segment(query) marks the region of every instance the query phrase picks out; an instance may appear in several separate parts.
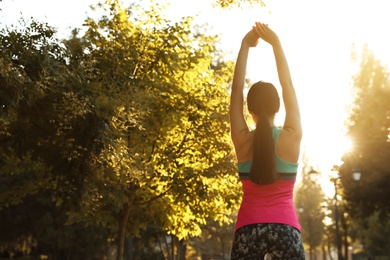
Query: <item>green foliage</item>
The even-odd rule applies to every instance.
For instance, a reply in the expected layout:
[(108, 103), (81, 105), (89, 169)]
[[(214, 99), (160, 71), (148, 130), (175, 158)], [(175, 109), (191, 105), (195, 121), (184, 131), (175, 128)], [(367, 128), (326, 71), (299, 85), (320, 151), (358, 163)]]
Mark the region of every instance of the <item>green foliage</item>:
[[(110, 97), (111, 118), (107, 117), (107, 135), (111, 138), (103, 145), (104, 149), (97, 159), (99, 164), (109, 166), (109, 170), (102, 171), (94, 181), (102, 182), (107, 190), (96, 199), (97, 208), (87, 207), (87, 210), (97, 210), (102, 213), (102, 207), (110, 212), (120, 212), (124, 204), (133, 203), (130, 221), (132, 227), (145, 226), (146, 205), (150, 208), (160, 208), (163, 214), (151, 214), (149, 221), (162, 224), (167, 230), (180, 237), (200, 232), (199, 225), (204, 224), (206, 217), (210, 216), (222, 222), (228, 221), (229, 210), (237, 204), (237, 195), (228, 193), (236, 186), (232, 165), (231, 148), (228, 134), (229, 130), (227, 117), (228, 101), (227, 83), (231, 76), (232, 63), (222, 64), (214, 70), (216, 37), (194, 33), (190, 18), (185, 18), (180, 22), (173, 24), (158, 15), (159, 11), (156, 6), (144, 12), (132, 13), (135, 18), (131, 19), (129, 12), (119, 7), (115, 2), (109, 5), (109, 15), (98, 21), (90, 20), (86, 22), (88, 29), (82, 40), (91, 43), (88, 51), (96, 62), (95, 68), (99, 71), (99, 83), (105, 92), (102, 97)], [(132, 214), (137, 212), (136, 207), (142, 208), (144, 214)], [(130, 193), (134, 195), (132, 203), (128, 200)]]
[[(325, 200), (325, 196), (320, 185), (316, 182), (312, 180), (310, 175), (316, 174), (312, 173), (308, 173), (311, 171), (305, 167), (302, 171), (302, 181), (297, 185), (295, 194), (294, 199), (298, 214), (302, 230), (302, 238), (305, 246), (309, 248), (311, 253), (316, 248), (320, 246), (324, 236), (325, 230), (324, 219), (325, 215), (324, 211), (323, 204)], [(313, 177), (319, 177), (318, 175)], [(316, 173), (317, 175), (320, 173)]]
[[(222, 257), (226, 258), (230, 256), (230, 251), (233, 240), (234, 226), (235, 223), (231, 223), (230, 225), (225, 225), (221, 226), (218, 222), (214, 221), (208, 221), (207, 224), (202, 227), (202, 234), (197, 237), (192, 237), (188, 243), (188, 251), (193, 252), (188, 258), (192, 259), (212, 257), (215, 256), (215, 258)], [(236, 218), (236, 212), (234, 212), (231, 217)]]
[(78, 128), (75, 136), (75, 127), (79, 123), (78, 119), (84, 117), (81, 109), (73, 110), (78, 104), (74, 104), (75, 99), (61, 88), (67, 75), (61, 74), (65, 67), (62, 49), (53, 37), (54, 31), (49, 27), (33, 22), (23, 31), (2, 31), (0, 40), (1, 52), (1, 98), (1, 118), (2, 130), (0, 138), (2, 145), (0, 154), (1, 162), (1, 184), (4, 192), (0, 195), (0, 208), (21, 202), (25, 196), (56, 185), (56, 179), (60, 178), (60, 174), (66, 161), (76, 157), (84, 151), (80, 144), (75, 144), (75, 139), (80, 132)]
[[(359, 57), (360, 67), (360, 71), (354, 76), (354, 85), (353, 89), (355, 94), (348, 123), (348, 134), (354, 145), (354, 149), (352, 153), (345, 155), (343, 159), (344, 163), (340, 170), (345, 188), (345, 197), (348, 203), (348, 211), (358, 224), (356, 228), (360, 230), (368, 230), (372, 218), (379, 218), (383, 221), (387, 220), (390, 213), (390, 204), (388, 203), (390, 179), (390, 164), (388, 159), (390, 155), (390, 104), (388, 101), (390, 98), (390, 75), (386, 68), (380, 61), (376, 59), (373, 53), (365, 46), (362, 53)], [(361, 181), (354, 185), (350, 184), (354, 182), (351, 178), (351, 173), (358, 168), (362, 173)], [(373, 244), (366, 242), (370, 239), (375, 239), (373, 232), (368, 232), (372, 238), (365, 234), (366, 240), (365, 249), (368, 251)]]
[(263, 0), (212, 0), (214, 1), (213, 4), (222, 8), (226, 8), (239, 7), (245, 4), (253, 5), (260, 4), (260, 6), (265, 6), (265, 1)]
[[(88, 230), (99, 229), (102, 239), (115, 238), (122, 242), (125, 235), (136, 236), (151, 223), (160, 226), (167, 232), (181, 238), (200, 234), (200, 229), (209, 219), (221, 223), (231, 223), (230, 214), (238, 205), (239, 194), (229, 134), (228, 113), (228, 83), (232, 78), (233, 62), (225, 62), (215, 46), (219, 38), (202, 34), (189, 17), (173, 24), (161, 16), (159, 7), (151, 6), (149, 10), (124, 9), (115, 0), (99, 5), (105, 14), (100, 20), (87, 19), (85, 23), (87, 30), (81, 38), (75, 29), (70, 38), (61, 43), (55, 37), (52, 27), (33, 22), (22, 30), (2, 31), (0, 37), (0, 107), (0, 142), (0, 213), (18, 206), (18, 216), (29, 215), (25, 202), (34, 196), (47, 197), (61, 219), (57, 228), (66, 233), (66, 227), (84, 227)], [(37, 222), (36, 226), (43, 225), (53, 226), (52, 222)], [(40, 238), (38, 233), (31, 231), (33, 237)]]
[(36, 256), (40, 254), (50, 255), (54, 259), (62, 259), (65, 255), (71, 259), (99, 259), (98, 256), (104, 255), (107, 244), (107, 232), (100, 227), (94, 226), (85, 227), (82, 223), (78, 224), (67, 225), (67, 216), (62, 212), (63, 208), (57, 206), (52, 202), (50, 198), (40, 194), (36, 194), (24, 199), (22, 203), (14, 205), (0, 211), (0, 229), (2, 232), (0, 234), (0, 253), (5, 252), (13, 252), (20, 255), (31, 255)]
[[(55, 31), (49, 26), (33, 21), (29, 24), (22, 20), (20, 29), (9, 30), (3, 29), (0, 33), (0, 104), (1, 108), (0, 117), (1, 128), (0, 133), (0, 188), (1, 244), (16, 248), (27, 239), (35, 241), (43, 252), (54, 257), (76, 253), (84, 259), (91, 259), (84, 255), (94, 256), (91, 252), (103, 252), (86, 246), (78, 252), (82, 243), (93, 240), (97, 245), (105, 240), (100, 233), (86, 237), (78, 234), (95, 230), (93, 226), (86, 228), (81, 224), (65, 225), (67, 221), (66, 212), (78, 203), (85, 179), (88, 174), (87, 161), (96, 150), (92, 141), (96, 133), (91, 126), (95, 123), (89, 100), (82, 92), (84, 82), (80, 80), (88, 77), (79, 76), (84, 72), (74, 73), (68, 68), (66, 49), (55, 37)], [(72, 238), (79, 237), (77, 242)]]
[[(352, 155), (348, 154), (344, 156), (344, 164), (341, 170), (347, 183), (351, 180), (350, 174), (354, 169), (359, 168), (362, 173), (362, 179), (359, 183), (359, 189), (352, 189), (346, 191), (347, 198), (353, 203), (360, 204), (362, 207), (355, 208), (364, 215), (368, 215), (378, 210), (384, 214), (390, 212), (390, 207), (386, 198), (389, 191), (386, 187), (390, 184), (390, 171), (388, 170), (390, 166), (388, 159), (390, 155), (390, 141), (389, 137), (390, 121), (390, 105), (388, 101), (390, 97), (390, 80), (389, 73), (380, 61), (376, 60), (373, 53), (365, 47), (361, 56), (360, 67), (360, 71), (354, 78), (354, 85), (355, 97), (349, 120), (348, 128), (348, 134), (354, 145), (354, 150)], [(360, 200), (364, 195), (364, 203)]]
[(384, 259), (389, 256), (389, 243), (388, 239), (390, 234), (390, 225), (389, 216), (382, 218), (379, 214), (379, 212), (375, 212), (369, 216), (365, 218), (353, 218), (352, 228), (350, 232), (354, 239), (357, 239), (357, 244), (363, 245), (362, 249), (365, 255), (369, 257), (375, 257), (381, 259), (380, 256)]

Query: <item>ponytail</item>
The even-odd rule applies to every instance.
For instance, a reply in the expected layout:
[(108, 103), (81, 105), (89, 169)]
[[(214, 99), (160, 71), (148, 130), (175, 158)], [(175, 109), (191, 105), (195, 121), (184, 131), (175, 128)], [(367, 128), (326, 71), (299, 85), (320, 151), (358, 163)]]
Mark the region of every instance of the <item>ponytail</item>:
[(250, 179), (257, 184), (273, 184), (276, 180), (275, 151), (274, 141), (272, 135), (272, 131), (269, 119), (270, 117), (275, 115), (278, 111), (280, 106), (280, 101), (278, 93), (275, 87), (270, 83), (259, 81), (252, 86), (249, 91), (247, 97), (248, 110), (258, 117), (256, 128), (254, 134), (252, 164), (250, 172)]
[(271, 184), (276, 181), (276, 177), (274, 147), (274, 142), (272, 136), (272, 132), (268, 117), (263, 111), (259, 116), (254, 134), (253, 153), (252, 165), (250, 172), (250, 180), (258, 184)]

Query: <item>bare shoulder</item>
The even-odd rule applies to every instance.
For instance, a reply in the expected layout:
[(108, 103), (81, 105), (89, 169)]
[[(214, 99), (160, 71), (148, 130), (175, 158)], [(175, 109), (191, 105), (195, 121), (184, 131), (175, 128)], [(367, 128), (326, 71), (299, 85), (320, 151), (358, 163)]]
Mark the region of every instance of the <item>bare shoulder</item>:
[(288, 139), (293, 142), (300, 142), (302, 138), (302, 131), (301, 127), (297, 128), (297, 129), (289, 127), (283, 127), (281, 131), (281, 136), (283, 135), (287, 139)]
[(238, 162), (244, 162), (248, 161), (252, 159), (253, 139), (253, 131), (251, 131), (247, 128), (232, 136), (232, 138)]
[(300, 131), (298, 132), (288, 128), (283, 128), (281, 131), (279, 138), (276, 145), (276, 152), (281, 159), (290, 162), (295, 163), (297, 162), (299, 158), (302, 135)]

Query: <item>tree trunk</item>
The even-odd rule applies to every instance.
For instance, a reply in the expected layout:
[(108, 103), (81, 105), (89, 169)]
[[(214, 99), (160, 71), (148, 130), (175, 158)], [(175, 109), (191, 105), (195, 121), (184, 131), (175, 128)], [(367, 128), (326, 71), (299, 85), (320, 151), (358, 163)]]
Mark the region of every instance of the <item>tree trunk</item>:
[(133, 244), (133, 237), (129, 236), (127, 236), (125, 242), (126, 245), (125, 246), (124, 258), (127, 260), (132, 260), (134, 259), (133, 252), (134, 245)]
[(176, 236), (172, 235), (171, 236), (171, 250), (172, 250), (171, 252), (172, 260), (175, 260), (175, 248)]
[(348, 240), (348, 226), (346, 222), (345, 216), (343, 215), (342, 217), (344, 233), (344, 260), (348, 260), (349, 258), (348, 249), (349, 245)]
[(327, 258), (325, 245), (323, 242), (322, 247), (322, 258), (323, 260), (327, 260)]
[(178, 259), (181, 260), (185, 260), (186, 258), (186, 248), (187, 250), (186, 244), (184, 240), (185, 239), (181, 239), (180, 241), (179, 239), (178, 246)]
[(334, 260), (333, 259), (331, 252), (331, 249), (330, 238), (328, 234), (327, 238), (328, 244), (327, 242), (327, 247), (329, 258), (330, 260)]
[(124, 207), (121, 212), (118, 219), (118, 229), (119, 227), (118, 234), (118, 238), (117, 236), (118, 243), (117, 260), (123, 260), (124, 258), (124, 254), (126, 235), (127, 225), (129, 218), (130, 213), (133, 205), (134, 194), (133, 190), (128, 197), (129, 198), (128, 203), (124, 204)]

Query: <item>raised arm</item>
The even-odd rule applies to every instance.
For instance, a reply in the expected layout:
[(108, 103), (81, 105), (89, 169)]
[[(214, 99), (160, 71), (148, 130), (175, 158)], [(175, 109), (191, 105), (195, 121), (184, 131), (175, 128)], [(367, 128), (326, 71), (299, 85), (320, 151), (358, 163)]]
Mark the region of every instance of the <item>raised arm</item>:
[(289, 67), (279, 38), (267, 25), (256, 22), (256, 31), (260, 36), (264, 40), (270, 44), (273, 48), (278, 74), (279, 80), (282, 88), (282, 92), (283, 100), (286, 111), (286, 115), (284, 124), (283, 129), (292, 134), (296, 139), (300, 140), (302, 135), (301, 119), (299, 107), (297, 97), (295, 91), (290, 73)]
[(249, 52), (249, 48), (257, 46), (258, 41), (259, 37), (257, 32), (252, 27), (252, 30), (248, 32), (242, 40), (235, 67), (234, 73), (231, 93), (230, 108), (230, 115), (231, 133), (232, 139), (235, 145), (240, 145), (241, 142), (244, 142), (243, 137), (249, 131), (244, 115), (244, 95), (243, 93), (245, 80), (247, 61)]

